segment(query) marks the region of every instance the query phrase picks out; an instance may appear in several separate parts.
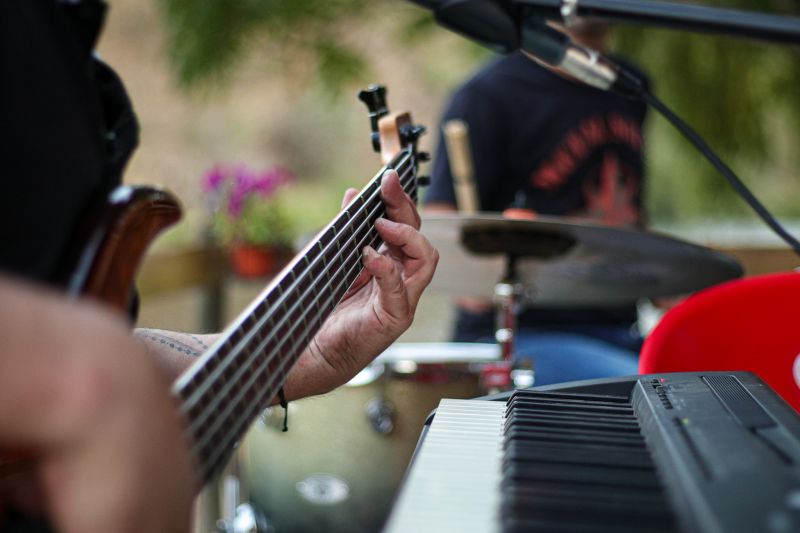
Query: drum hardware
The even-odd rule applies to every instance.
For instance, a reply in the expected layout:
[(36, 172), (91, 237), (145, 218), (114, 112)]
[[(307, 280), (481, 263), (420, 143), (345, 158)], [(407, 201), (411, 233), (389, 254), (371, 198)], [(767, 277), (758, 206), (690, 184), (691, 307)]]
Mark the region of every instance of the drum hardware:
[(385, 371), (385, 365), (373, 363), (368, 365), (349, 381), (347, 385), (356, 386), (366, 385), (372, 383), (381, 377)]
[(348, 383), (326, 395), (290, 402), (292, 424), (288, 433), (281, 432), (282, 413), (277, 409), (266, 413), (246, 438), (247, 468), (244, 477), (247, 481), (248, 499), (257, 509), (262, 510), (276, 533), (325, 531), (329, 533), (357, 531), (368, 533), (380, 531), (417, 442), (420, 427), (442, 397), (472, 398), (487, 393), (480, 383), (480, 369), (485, 365), (500, 361), (500, 348), (495, 344), (457, 343), (395, 343)]
[(503, 360), (511, 360), (514, 350), (514, 340), (516, 328), (516, 319), (520, 305), (519, 298), (522, 293), (522, 285), (513, 279), (513, 258), (509, 258), (509, 276), (495, 286), (494, 298), (496, 317), (496, 329), (495, 338), (501, 348), (501, 352)]
[(534, 385), (535, 379), (534, 362), (531, 358), (526, 358), (516, 364), (510, 373), (511, 381), (514, 389), (518, 389), (530, 387)]
[(415, 374), (419, 368), (417, 363), (412, 360), (400, 360), (390, 365), (393, 372), (399, 374)]
[(296, 484), (297, 492), (302, 495), (304, 499), (316, 505), (331, 506), (346, 501), (350, 495), (350, 488), (346, 482), (340, 478), (330, 474), (319, 473), (312, 475)]
[(395, 423), (396, 410), (392, 403), (382, 396), (373, 399), (367, 404), (366, 413), (368, 419), (375, 432), (381, 435), (388, 435), (393, 431)]
[(714, 250), (653, 232), (606, 226), (574, 218), (539, 216), (532, 220), (507, 218), (497, 214), (482, 213), (473, 215), (441, 214), (423, 216), (422, 231), (439, 252), (440, 257), (436, 274), (427, 290), (457, 296), (494, 297), (497, 280), (505, 280), (509, 269), (507, 257), (514, 256), (514, 281), (522, 285), (519, 301), (522, 308), (532, 304), (556, 307), (580, 307), (633, 305), (641, 298), (686, 294), (743, 275), (742, 267), (735, 259)]
[(481, 387), (488, 394), (495, 394), (500, 392), (507, 391), (511, 388), (512, 384), (511, 376), (512, 370), (510, 361), (503, 361), (495, 363), (490, 363), (482, 366), (480, 376)]
[(533, 291), (527, 289), (519, 280), (515, 269), (516, 257), (509, 253), (506, 257), (506, 267), (502, 280), (495, 285), (493, 298), (495, 306), (496, 325), (495, 338), (500, 347), (504, 364), (495, 364), (487, 367), (483, 370), (482, 381), (484, 388), (491, 393), (501, 392), (514, 388), (532, 386), (534, 382), (534, 375), (532, 366), (526, 369), (515, 367), (514, 358), (514, 347), (517, 328), (517, 316), (525, 301)]
[(496, 319), (495, 338), (501, 349), (503, 362), (484, 366), (481, 372), (481, 384), (486, 390), (497, 391), (534, 385), (535, 375), (533, 365), (512, 367), (518, 313), (532, 304), (552, 306), (612, 306), (633, 305), (641, 298), (689, 293), (742, 275), (742, 268), (734, 259), (706, 248), (654, 233), (599, 225), (582, 220), (559, 217), (513, 218), (498, 214), (444, 215), (423, 216), (423, 232), (440, 253), (440, 260), (429, 290), (446, 292), (456, 296), (475, 296), (493, 299)]
[(243, 503), (236, 506), (234, 515), (231, 520), (220, 519), (217, 523), (217, 531), (220, 533), (274, 533), (275, 529), (270, 526), (265, 516), (249, 503)]
[[(489, 343), (445, 342), (398, 342), (389, 347), (375, 360), (374, 364), (390, 365), (395, 372), (406, 373), (416, 372), (418, 365), (435, 364), (451, 365), (456, 363), (461, 364), (479, 364), (500, 359), (500, 354), (497, 345)], [(349, 384), (353, 384), (353, 379)]]
[(200, 508), (206, 511), (215, 511), (214, 520), (205, 521), (203, 516), (199, 516), (200, 520), (195, 530), (199, 533), (275, 533), (275, 529), (271, 525), (263, 513), (248, 501), (247, 485), (245, 475), (247, 468), (242, 452), (246, 450), (246, 445), (243, 445), (239, 453), (234, 456), (219, 477), (213, 491), (210, 487), (203, 491)]

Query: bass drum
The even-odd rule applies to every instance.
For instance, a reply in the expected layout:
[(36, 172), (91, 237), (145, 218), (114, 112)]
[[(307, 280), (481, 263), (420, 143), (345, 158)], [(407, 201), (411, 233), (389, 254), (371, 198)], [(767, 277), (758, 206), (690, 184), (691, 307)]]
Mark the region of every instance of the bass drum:
[(279, 408), (272, 408), (253, 426), (239, 456), (251, 504), (265, 515), (270, 530), (277, 532), (380, 532), (415, 448), (425, 420), (442, 398), (471, 398), (481, 395), (479, 380), (481, 364), (499, 360), (498, 345), (465, 343), (397, 343), (346, 385), (326, 395), (290, 402), (288, 417), (289, 432), (282, 432), (284, 412)]

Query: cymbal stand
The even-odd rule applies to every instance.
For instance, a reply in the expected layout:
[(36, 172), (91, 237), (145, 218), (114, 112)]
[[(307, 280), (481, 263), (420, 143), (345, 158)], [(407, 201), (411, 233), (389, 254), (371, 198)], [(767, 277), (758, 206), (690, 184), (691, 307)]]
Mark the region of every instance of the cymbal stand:
[(516, 257), (509, 255), (506, 262), (506, 272), (502, 280), (495, 285), (494, 292), (494, 301), (496, 313), (496, 325), (495, 338), (500, 346), (503, 360), (509, 362), (513, 359), (516, 328), (516, 317), (520, 305), (519, 300), (522, 293), (522, 286), (516, 274)]
[(534, 376), (532, 368), (515, 368), (514, 357), (517, 328), (517, 316), (526, 293), (525, 289), (516, 272), (516, 256), (509, 254), (506, 258), (506, 270), (501, 280), (494, 286), (494, 299), (496, 319), (495, 338), (501, 349), (502, 362), (485, 366), (482, 377), (484, 388), (489, 391), (499, 391), (530, 386), (533, 384)]

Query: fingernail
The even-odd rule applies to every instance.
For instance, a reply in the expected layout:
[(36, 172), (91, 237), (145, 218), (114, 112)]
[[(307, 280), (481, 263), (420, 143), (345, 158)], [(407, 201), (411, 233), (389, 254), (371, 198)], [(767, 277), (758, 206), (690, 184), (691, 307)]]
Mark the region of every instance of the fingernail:
[(382, 217), (381, 217), (377, 219), (376, 218), (375, 224), (376, 226), (380, 226), (384, 228), (390, 228), (399, 225), (399, 223), (390, 220)]
[(399, 181), (399, 179), (396, 174), (391, 170), (389, 170), (383, 174), (381, 178), (381, 184), (388, 183), (390, 175), (395, 177), (395, 181)]
[(376, 251), (371, 247), (369, 246), (365, 246), (362, 251), (362, 256), (363, 254), (364, 259), (373, 259), (378, 255)]

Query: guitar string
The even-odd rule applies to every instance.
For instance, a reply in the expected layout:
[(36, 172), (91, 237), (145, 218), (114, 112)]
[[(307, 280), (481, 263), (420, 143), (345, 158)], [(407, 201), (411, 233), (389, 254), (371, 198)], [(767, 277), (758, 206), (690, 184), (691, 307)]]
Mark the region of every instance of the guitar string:
[[(260, 311), (263, 316), (258, 319), (259, 323), (255, 325), (254, 329), (262, 328), (266, 319), (273, 315), (277, 307), (283, 303), (279, 299), (284, 299), (286, 294), (294, 291), (296, 286), (303, 282), (309, 271), (319, 266), (320, 261), (324, 262), (323, 268), (327, 268), (327, 255), (331, 252), (339, 252), (333, 249), (334, 244), (340, 247), (334, 240), (337, 236), (335, 225), (346, 216), (358, 216), (358, 212), (352, 215), (344, 210), (331, 224), (329, 230), (318, 239), (317, 245), (322, 244), (323, 239), (330, 238), (331, 242), (325, 243), (323, 248), (311, 249), (307, 255), (316, 254), (313, 259), (307, 262), (305, 271), (298, 273), (294, 273), (290, 270), (281, 282), (288, 278), (290, 274), (294, 275), (290, 287), (284, 287), (279, 283), (271, 289), (269, 293), (261, 293), (259, 305), (251, 305), (253, 312), (232, 325), (222, 334), (227, 338), (220, 346), (216, 347), (212, 345), (213, 353), (204, 354), (201, 359), (202, 363), (193, 376), (181, 377), (178, 384), (176, 393), (185, 399), (184, 403), (193, 404), (205, 392), (202, 381), (211, 382), (218, 380), (227, 369), (231, 359), (213, 359), (218, 356), (227, 357), (223, 352), (227, 348), (228, 352), (235, 352), (245, 345), (250, 341), (249, 335), (243, 335), (242, 330), (248, 326), (247, 321), (252, 319), (252, 315), (272, 297), (279, 293), (275, 302), (268, 304), (267, 308)], [(373, 201), (375, 195), (373, 190), (370, 200), (365, 201), (362, 196), (362, 205)], [(247, 315), (251, 309), (247, 309), (242, 315)], [(373, 185), (374, 179), (365, 189)], [(300, 266), (299, 261), (293, 268)], [(401, 167), (404, 161), (396, 166)], [(333, 230), (333, 235), (328, 234)], [(208, 373), (209, 368), (213, 370)], [(348, 228), (344, 227), (340, 231)]]
[[(234, 402), (229, 404), (222, 416), (217, 418), (217, 423), (212, 426), (213, 430), (207, 430), (204, 441), (198, 443), (198, 447), (202, 450), (206, 446), (209, 436), (213, 436), (219, 428), (217, 426), (228, 417), (230, 411), (240, 403), (257, 383), (267, 369), (274, 359), (274, 356), (264, 358), (264, 359), (242, 389), (244, 393), (240, 393), (238, 398)], [(328, 306), (332, 309), (338, 302), (338, 298), (340, 298), (349, 287), (351, 281), (342, 287), (342, 282), (347, 280), (347, 276), (352, 275), (354, 267), (356, 270), (356, 275), (361, 262), (357, 262), (348, 269), (350, 270), (345, 277), (341, 278), (336, 288), (341, 294), (335, 292), (330, 294), (325, 301), (325, 307), (316, 309), (322, 314), (329, 313)], [(250, 353), (250, 359), (257, 358), (260, 352), (263, 352), (264, 345), (270, 343), (273, 339), (274, 335), (270, 335), (259, 344), (258, 349)], [(275, 372), (274, 377), (269, 379), (265, 388), (268, 389), (274, 384), (275, 379), (283, 379), (282, 372), (285, 371), (283, 364), (278, 369), (281, 373)], [(304, 348), (307, 342), (303, 343), (306, 337), (302, 337), (296, 340), (292, 349)], [(284, 345), (291, 335), (287, 335), (282, 338), (277, 346), (269, 347), (273, 352), (278, 348)], [(212, 408), (217, 409), (224, 396), (218, 395)], [(308, 321), (307, 318), (308, 312), (304, 312), (302, 316), (303, 322), (307, 325)], [(201, 424), (195, 424), (194, 430), (203, 429)], [(362, 243), (367, 239), (374, 238), (368, 234), (362, 239)], [(317, 321), (322, 317), (316, 316), (311, 319)], [(371, 210), (374, 211), (382, 204), (378, 204)], [(297, 329), (300, 321), (297, 321), (297, 325), (292, 329)], [(214, 412), (210, 409), (206, 409), (207, 413)], [(276, 333), (281, 328), (276, 328)], [(233, 379), (231, 383), (237, 383)], [(247, 362), (252, 365), (252, 361)], [(307, 293), (313, 291), (306, 291)], [(363, 228), (363, 224), (360, 226)], [(291, 333), (295, 333), (293, 330)], [(288, 362), (288, 358), (285, 360)]]
[[(363, 228), (364, 224), (363, 221), (359, 226), (357, 230), (353, 230), (351, 227), (351, 235), (348, 239), (348, 242), (344, 245), (346, 246), (350, 244), (349, 241), (353, 240), (352, 239), (356, 234), (356, 232), (360, 232)], [(308, 324), (308, 312), (305, 312), (301, 314), (301, 318), (304, 324)], [(303, 278), (307, 276), (309, 269), (306, 269), (306, 272), (302, 273), (296, 280), (297, 281), (303, 281), (302, 277)], [(406, 176), (407, 172), (403, 171), (402, 168), (403, 164), (397, 166), (400, 171), (401, 169), (401, 171), (403, 175), (401, 179), (401, 182)], [(262, 340), (260, 349), (261, 347), (263, 350), (263, 345), (269, 343), (272, 339), (268, 337), (266, 339)], [(277, 303), (272, 307), (274, 308), (278, 306), (284, 306), (284, 311), (285, 309), (285, 299), (284, 297), (284, 301), (279, 303)], [(247, 387), (244, 390), (249, 393), (251, 388), (252, 388), (253, 383), (248, 383)], [(235, 401), (235, 405), (242, 402), (243, 396), (240, 395), (238, 399)], [(373, 198), (367, 199), (369, 200), (364, 201), (364, 205), (369, 206), (370, 202), (371, 204)], [(370, 235), (368, 231), (367, 233), (362, 240), (362, 242), (366, 239), (370, 239)], [(267, 367), (272, 361), (272, 358), (267, 358), (265, 362), (267, 363)], [(252, 339), (246, 339), (244, 344), (245, 345), (240, 348), (248, 348), (246, 340), (247, 341)], [(337, 244), (338, 246), (338, 243), (333, 243), (329, 244), (325, 251), (327, 251), (333, 244)], [(340, 265), (340, 266), (335, 274), (338, 274), (338, 271), (342, 269), (345, 265)], [(322, 311), (327, 312), (327, 309), (319, 309), (319, 307), (318, 307), (317, 311)], [(320, 317), (313, 317), (312, 320), (315, 321), (319, 320)], [(346, 231), (347, 229), (347, 223), (344, 228), (339, 231)], [(282, 380), (283, 376), (279, 376), (276, 372), (275, 378), (281, 377)], [(264, 325), (263, 324), (258, 324), (257, 326), (263, 327)], [(365, 222), (369, 223), (370, 222), (369, 217)], [(279, 346), (285, 343), (285, 340), (279, 344)], [(281, 368), (278, 370), (284, 370), (281, 364)], [(215, 405), (212, 407), (216, 408), (219, 406)], [(379, 202), (377, 207), (381, 207)], [(370, 217), (371, 216), (375, 213), (370, 213)], [(312, 286), (312, 287), (317, 284), (315, 282)], [(243, 351), (241, 349), (237, 351), (239, 352)], [(372, 196), (374, 197), (377, 195), (373, 194)], [(371, 211), (375, 211), (374, 207)], [(258, 374), (264, 373), (262, 372), (258, 372)], [(358, 263), (355, 265), (357, 266), (360, 264)], [(226, 389), (226, 393), (229, 392)], [(299, 320), (297, 324), (299, 325)], [(338, 284), (341, 285), (341, 282)], [(232, 382), (235, 383), (235, 380)], [(213, 402), (216, 403), (220, 403), (218, 402)], [(264, 366), (262, 363), (262, 367)], [(252, 379), (249, 381), (253, 381)], [(271, 380), (269, 381), (273, 381), (275, 380)], [(402, 162), (405, 163), (406, 161)], [(350, 220), (347, 221), (350, 222)], [(234, 358), (230, 359), (231, 360)]]
[[(234, 340), (235, 344), (229, 347), (229, 352), (234, 353), (247, 346), (252, 340), (254, 333), (263, 329), (267, 321), (273, 317), (280, 306), (286, 314), (285, 301), (288, 296), (293, 296), (299, 286), (303, 286), (309, 273), (313, 273), (314, 267), (322, 266), (329, 275), (329, 268), (327, 256), (331, 252), (335, 252), (336, 256), (340, 256), (341, 244), (337, 241), (333, 241), (320, 250), (316, 250), (317, 256), (305, 265), (305, 270), (297, 274), (290, 271), (284, 279), (288, 279), (290, 273), (294, 276), (288, 289), (278, 285), (261, 300), (266, 300), (277, 292), (281, 292), (276, 301), (263, 311), (263, 316), (258, 318), (256, 323), (250, 327), (246, 321), (252, 319), (252, 315), (243, 320), (233, 328), (232, 332), (227, 334), (228, 342), (239, 334), (239, 339)], [(216, 382), (228, 369), (234, 359), (228, 357), (211, 373), (204, 376), (200, 374), (199, 379), (208, 382)], [(207, 390), (208, 386), (202, 387), (198, 380), (194, 380), (195, 390), (191, 391), (189, 396), (183, 395), (185, 399), (184, 404), (193, 406)], [(369, 209), (375, 210), (372, 204), (379, 204), (377, 197), (379, 191), (375, 190), (367, 201), (362, 198), (362, 210)], [(280, 329), (283, 320), (278, 324), (271, 324), (272, 329)], [(348, 221), (342, 229), (338, 230), (340, 233), (347, 230)], [(224, 343), (217, 351), (222, 352), (225, 347)], [(355, 232), (351, 232), (351, 236), (348, 239), (348, 244), (352, 237)], [(183, 387), (181, 392), (185, 392), (188, 387)], [(316, 279), (310, 288), (317, 284)], [(363, 223), (357, 230), (363, 229)], [(245, 328), (251, 328), (249, 334)], [(352, 216), (359, 216), (358, 212)], [(222, 392), (229, 392), (225, 388)], [(227, 357), (227, 353), (222, 356)], [(334, 250), (335, 245), (338, 249)]]
[[(233, 445), (259, 411), (266, 407), (275, 392), (271, 390), (275, 385), (276, 380), (285, 378), (286, 367), (294, 363), (298, 352), (307, 345), (316, 330), (306, 329), (301, 337), (296, 340), (290, 352), (294, 356), (285, 358), (278, 362), (278, 368), (269, 375), (266, 384), (260, 388), (260, 395), (256, 390), (255, 395), (258, 401), (249, 402), (249, 407), (245, 406), (244, 417), (240, 413), (236, 424), (222, 435), (217, 445), (210, 449), (211, 454), (201, 454), (207, 458), (204, 462), (207, 466), (207, 476), (211, 475), (226, 457), (225, 452), (230, 450)], [(275, 356), (266, 358), (248, 382), (244, 393), (240, 393), (238, 398), (230, 405), (235, 406), (242, 402), (262, 378)], [(340, 281), (337, 289), (341, 294), (331, 293), (322, 309), (316, 308), (322, 313), (312, 318), (314, 322), (322, 322), (333, 309), (349, 287), (350, 282), (343, 286)], [(201, 451), (210, 443), (207, 439), (217, 432), (206, 432), (204, 445), (196, 447)], [(349, 270), (356, 269), (356, 275), (360, 263), (356, 262)], [(365, 235), (366, 240), (377, 236)], [(306, 317), (303, 315), (303, 322), (307, 325)], [(225, 419), (221, 416), (217, 421)]]

